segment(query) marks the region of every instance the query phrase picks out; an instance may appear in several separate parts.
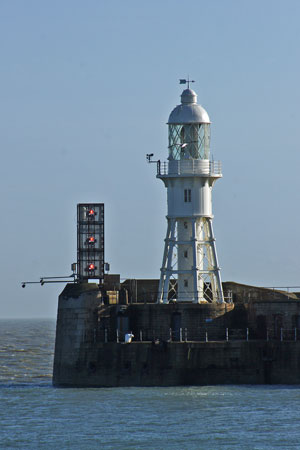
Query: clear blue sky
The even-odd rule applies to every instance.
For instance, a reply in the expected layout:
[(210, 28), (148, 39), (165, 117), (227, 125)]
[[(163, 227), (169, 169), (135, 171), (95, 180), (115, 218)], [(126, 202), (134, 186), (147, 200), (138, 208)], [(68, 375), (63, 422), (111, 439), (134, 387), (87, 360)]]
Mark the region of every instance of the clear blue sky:
[(134, 278), (159, 278), (166, 226), (166, 192), (160, 180), (156, 180), (154, 165), (146, 165), (145, 154), (152, 153), (163, 161), (167, 156), (167, 120), (170, 112), (180, 101), (181, 87), (177, 80), (189, 75), (197, 81), (193, 87), (198, 92), (198, 100), (208, 112), (212, 121), (212, 150), (214, 159), (222, 161), (223, 177), (214, 188), (214, 226), (223, 280), (266, 286), (300, 285), (299, 269), (300, 137), (300, 66), (300, 1), (192, 0), (186, 2), (174, 0), (95, 0), (79, 1), (1, 0), (0, 5), (0, 131), (1, 153), (0, 177), (1, 189), (1, 278), (0, 317), (56, 317), (57, 297), (63, 285), (50, 285), (21, 288), (21, 280), (38, 280), (40, 276), (70, 274), (70, 264), (76, 260), (76, 204), (80, 202), (104, 202), (106, 210), (106, 259), (111, 265), (111, 272)]

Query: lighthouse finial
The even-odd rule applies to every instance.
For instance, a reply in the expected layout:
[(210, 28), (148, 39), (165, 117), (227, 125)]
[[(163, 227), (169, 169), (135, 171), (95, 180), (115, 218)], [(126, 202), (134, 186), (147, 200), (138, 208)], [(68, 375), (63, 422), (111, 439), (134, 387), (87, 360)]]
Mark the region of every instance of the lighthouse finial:
[(187, 82), (188, 86), (188, 90), (190, 86), (190, 83), (194, 83), (196, 81), (194, 80), (190, 80), (189, 77), (189, 75), (187, 79), (181, 79), (179, 80), (180, 84), (186, 84)]

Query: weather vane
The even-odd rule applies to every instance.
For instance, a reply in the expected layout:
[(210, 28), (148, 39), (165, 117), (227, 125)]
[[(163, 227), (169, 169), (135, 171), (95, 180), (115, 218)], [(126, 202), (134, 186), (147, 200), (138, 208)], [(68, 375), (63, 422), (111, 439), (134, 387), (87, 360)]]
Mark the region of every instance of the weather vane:
[(196, 81), (194, 80), (190, 80), (189, 77), (186, 79), (182, 79), (178, 80), (180, 81), (180, 84), (186, 84), (187, 82), (188, 86), (188, 90), (190, 86), (190, 83), (194, 83)]

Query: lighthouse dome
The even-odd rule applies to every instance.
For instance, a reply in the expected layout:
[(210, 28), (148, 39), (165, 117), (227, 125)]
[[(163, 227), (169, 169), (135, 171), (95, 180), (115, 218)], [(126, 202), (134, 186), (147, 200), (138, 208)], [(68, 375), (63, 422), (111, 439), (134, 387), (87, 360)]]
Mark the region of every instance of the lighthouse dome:
[(181, 104), (175, 107), (171, 113), (169, 117), (168, 124), (176, 124), (207, 123), (211, 123), (207, 112), (201, 105), (197, 104), (197, 96), (196, 92), (191, 89), (185, 89), (181, 95)]

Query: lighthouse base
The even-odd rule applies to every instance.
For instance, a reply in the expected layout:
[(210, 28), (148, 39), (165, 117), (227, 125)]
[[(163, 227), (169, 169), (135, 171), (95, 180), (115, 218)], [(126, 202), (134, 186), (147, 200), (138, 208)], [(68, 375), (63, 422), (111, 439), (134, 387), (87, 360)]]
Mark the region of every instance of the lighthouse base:
[(195, 303), (210, 302), (223, 303), (224, 299), (220, 271), (218, 263), (215, 241), (213, 230), (211, 217), (167, 217), (168, 222), (159, 287), (158, 297), (157, 299), (158, 303), (167, 303), (171, 300), (175, 300), (178, 302), (191, 302)]

